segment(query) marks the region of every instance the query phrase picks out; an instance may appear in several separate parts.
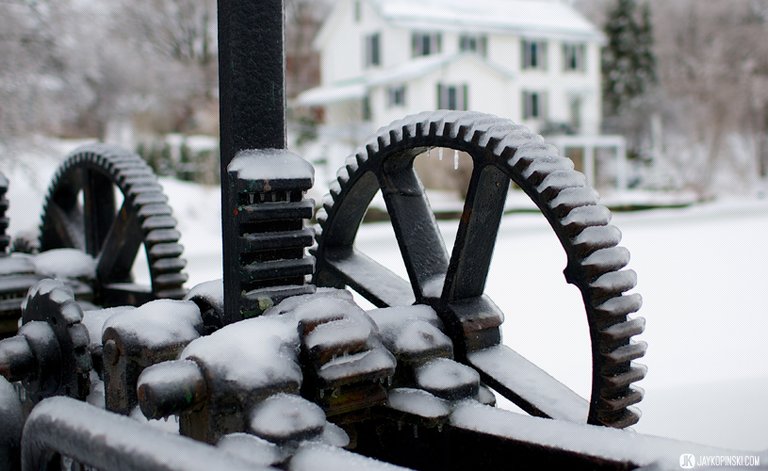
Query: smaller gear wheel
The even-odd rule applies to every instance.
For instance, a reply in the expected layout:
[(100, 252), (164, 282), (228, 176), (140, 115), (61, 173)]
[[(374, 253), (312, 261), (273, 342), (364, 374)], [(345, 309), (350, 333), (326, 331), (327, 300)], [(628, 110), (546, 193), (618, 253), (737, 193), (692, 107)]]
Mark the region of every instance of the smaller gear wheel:
[[(54, 176), (45, 200), (41, 225), (40, 246), (41, 252), (58, 248), (73, 248), (85, 252), (96, 260), (95, 303), (103, 306), (138, 305), (157, 298), (181, 299), (187, 291), (182, 287), (188, 277), (183, 271), (187, 263), (182, 257), (183, 247), (178, 243), (180, 237), (167, 197), (152, 170), (139, 156), (116, 147), (100, 144), (93, 144), (78, 148), (69, 155)], [(149, 269), (150, 286), (142, 286), (134, 283), (132, 269), (142, 244), (145, 250)]]
[(34, 404), (48, 397), (62, 395), (85, 400), (90, 390), (90, 372), (92, 368), (90, 355), (88, 351), (89, 337), (87, 329), (82, 323), (83, 313), (71, 290), (59, 280), (44, 279), (32, 287), (22, 306), (22, 325), (17, 336), (0, 341), (0, 372), (10, 381), (22, 381), (29, 403)]

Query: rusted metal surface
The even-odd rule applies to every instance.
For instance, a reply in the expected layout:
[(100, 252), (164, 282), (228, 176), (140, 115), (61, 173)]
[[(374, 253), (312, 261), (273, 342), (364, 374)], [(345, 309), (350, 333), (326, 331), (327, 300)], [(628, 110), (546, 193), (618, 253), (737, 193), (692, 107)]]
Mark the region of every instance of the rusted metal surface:
[(202, 318), (197, 306), (189, 301), (158, 300), (147, 304), (129, 312), (111, 317), (104, 323), (102, 339), (103, 345), (103, 374), (105, 386), (105, 405), (108, 410), (127, 415), (138, 405), (137, 386), (140, 374), (147, 368), (161, 362), (176, 359), (186, 345), (200, 336), (204, 330)]

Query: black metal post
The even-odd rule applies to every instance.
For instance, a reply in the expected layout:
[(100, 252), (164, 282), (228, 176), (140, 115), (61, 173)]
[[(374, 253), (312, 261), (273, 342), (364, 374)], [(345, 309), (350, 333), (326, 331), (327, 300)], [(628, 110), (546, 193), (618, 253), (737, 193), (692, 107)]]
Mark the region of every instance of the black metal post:
[(297, 156), (286, 151), (283, 0), (219, 0), (219, 54), (222, 217), (224, 305), (224, 323), (228, 324), (259, 313), (285, 296), (305, 293), (312, 288), (305, 287), (305, 276), (313, 273), (314, 261), (304, 255), (304, 247), (312, 245), (311, 235), (303, 227), (302, 219), (311, 217), (313, 204), (303, 199), (303, 192), (312, 186), (314, 171), (310, 165)]

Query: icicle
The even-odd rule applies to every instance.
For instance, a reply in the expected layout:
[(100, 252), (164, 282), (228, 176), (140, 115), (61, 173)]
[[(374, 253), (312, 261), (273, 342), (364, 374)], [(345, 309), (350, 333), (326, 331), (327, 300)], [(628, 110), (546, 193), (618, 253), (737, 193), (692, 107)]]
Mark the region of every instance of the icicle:
[(254, 193), (250, 193), (248, 194), (249, 198), (250, 204), (254, 204)]
[(444, 148), (440, 147), (438, 150), (438, 158), (441, 162), (443, 159)]
[(454, 148), (454, 170), (458, 170), (459, 162), (459, 157), (458, 150), (455, 150)]
[(277, 193), (275, 192), (273, 192), (271, 193), (272, 197), (272, 202), (276, 202), (277, 200)]
[(415, 425), (413, 427), (413, 434), (415, 439), (418, 439), (418, 427), (419, 426)]

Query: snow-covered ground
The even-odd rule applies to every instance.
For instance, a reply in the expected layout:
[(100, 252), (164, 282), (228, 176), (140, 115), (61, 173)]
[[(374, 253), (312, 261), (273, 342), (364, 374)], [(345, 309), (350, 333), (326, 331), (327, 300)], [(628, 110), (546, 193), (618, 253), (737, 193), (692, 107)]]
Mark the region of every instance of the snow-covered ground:
[[(679, 210), (659, 210), (617, 214), (613, 222), (624, 232), (624, 244), (633, 254), (631, 265), (639, 274), (638, 290), (646, 301), (641, 313), (649, 322), (642, 339), (650, 344), (644, 363), (649, 367), (648, 377), (641, 384), (646, 390), (646, 398), (640, 406), (644, 414), (637, 431), (724, 447), (758, 450), (768, 449), (768, 341), (765, 268), (768, 264), (768, 200), (735, 200), (706, 204)], [(584, 396), (589, 394), (590, 358), (587, 328), (579, 293), (564, 282), (565, 255), (542, 217), (533, 213), (504, 216), (486, 291), (508, 316), (504, 324), (505, 342)], [(221, 276), (219, 190), (171, 180), (163, 180), (180, 226), (189, 264), (190, 286)], [(0, 169), (10, 177), (11, 233), (36, 227), (44, 191), (58, 159), (38, 155), (21, 165), (0, 161)], [(405, 274), (391, 229), (386, 223), (363, 226), (357, 240), (364, 251), (399, 273)], [(440, 223), (448, 245), (455, 235), (455, 223)]]

